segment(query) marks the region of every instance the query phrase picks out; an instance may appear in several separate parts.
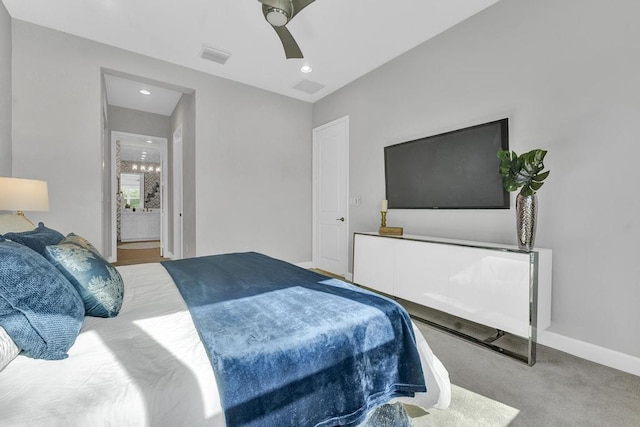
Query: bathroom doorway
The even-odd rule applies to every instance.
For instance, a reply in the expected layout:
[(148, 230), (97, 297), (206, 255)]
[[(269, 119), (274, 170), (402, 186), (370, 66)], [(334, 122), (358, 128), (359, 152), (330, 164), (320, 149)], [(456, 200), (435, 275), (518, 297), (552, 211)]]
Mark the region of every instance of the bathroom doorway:
[(168, 175), (168, 142), (165, 138), (111, 131), (111, 172), (113, 193), (111, 204), (112, 208), (111, 221), (113, 255), (111, 261), (120, 264), (143, 260), (147, 262), (157, 261), (165, 258), (168, 238), (168, 213), (169, 209), (167, 185)]

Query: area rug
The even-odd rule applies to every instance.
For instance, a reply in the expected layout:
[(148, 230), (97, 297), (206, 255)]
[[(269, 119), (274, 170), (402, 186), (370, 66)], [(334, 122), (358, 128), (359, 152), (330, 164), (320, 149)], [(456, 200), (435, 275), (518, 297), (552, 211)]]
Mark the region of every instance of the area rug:
[(118, 249), (150, 249), (159, 248), (160, 246), (160, 242), (158, 241), (150, 241), (146, 242), (139, 242), (121, 243), (118, 245)]
[(430, 409), (426, 411), (421, 408), (410, 405), (405, 405), (406, 412), (409, 416), (412, 427), (472, 427), (506, 427), (516, 418), (520, 411), (517, 409), (452, 384), (452, 395), (450, 407), (446, 410)]

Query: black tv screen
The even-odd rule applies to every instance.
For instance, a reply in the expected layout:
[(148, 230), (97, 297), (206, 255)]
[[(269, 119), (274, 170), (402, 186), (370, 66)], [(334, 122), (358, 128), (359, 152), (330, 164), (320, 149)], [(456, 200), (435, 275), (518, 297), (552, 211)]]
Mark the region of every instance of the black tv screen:
[(389, 208), (402, 209), (508, 209), (510, 204), (509, 194), (503, 187), (502, 179), (499, 173), (499, 160), (496, 155), (499, 149), (508, 150), (508, 118), (389, 146), (384, 148), (386, 193)]

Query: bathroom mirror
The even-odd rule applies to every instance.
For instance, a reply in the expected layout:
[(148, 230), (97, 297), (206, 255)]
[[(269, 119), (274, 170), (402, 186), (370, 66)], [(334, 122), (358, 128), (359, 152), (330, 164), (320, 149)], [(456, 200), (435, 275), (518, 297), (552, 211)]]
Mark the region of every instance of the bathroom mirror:
[(120, 189), (122, 197), (122, 202), (125, 209), (129, 208), (136, 209), (144, 209), (144, 198), (142, 197), (144, 186), (144, 174), (130, 173), (120, 173)]

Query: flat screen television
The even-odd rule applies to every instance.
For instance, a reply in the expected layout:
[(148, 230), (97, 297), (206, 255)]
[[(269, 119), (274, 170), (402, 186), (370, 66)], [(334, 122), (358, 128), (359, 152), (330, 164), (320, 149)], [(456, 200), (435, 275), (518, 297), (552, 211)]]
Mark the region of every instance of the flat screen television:
[(511, 206), (509, 194), (503, 187), (502, 179), (499, 173), (499, 160), (496, 155), (499, 149), (508, 150), (508, 118), (389, 146), (384, 148), (386, 194), (389, 208), (402, 209), (507, 209)]

